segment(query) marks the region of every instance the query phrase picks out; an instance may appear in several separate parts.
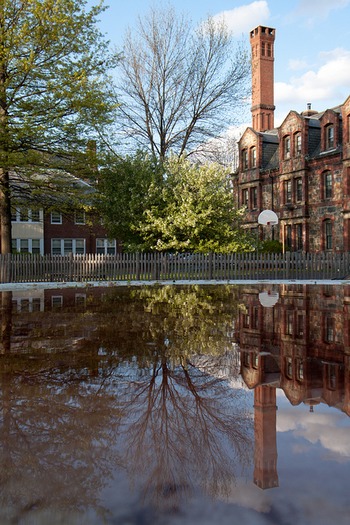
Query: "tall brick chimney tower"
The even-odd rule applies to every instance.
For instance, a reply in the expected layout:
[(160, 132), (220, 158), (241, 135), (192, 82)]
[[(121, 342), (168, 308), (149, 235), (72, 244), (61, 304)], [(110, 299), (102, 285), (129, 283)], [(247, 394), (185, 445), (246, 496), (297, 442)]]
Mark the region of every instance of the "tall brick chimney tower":
[(251, 109), (252, 115), (252, 126), (254, 130), (261, 132), (274, 128), (274, 51), (275, 29), (261, 26), (259, 26), (250, 32), (250, 38), (252, 57), (252, 105)]

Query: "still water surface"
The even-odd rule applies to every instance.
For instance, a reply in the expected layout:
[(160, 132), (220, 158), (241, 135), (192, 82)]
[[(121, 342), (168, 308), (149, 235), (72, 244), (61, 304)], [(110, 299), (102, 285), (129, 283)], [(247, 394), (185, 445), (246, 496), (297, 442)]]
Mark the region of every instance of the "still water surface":
[(129, 525), (233, 525), (334, 525), (350, 524), (350, 286), (264, 285), (124, 287), (1, 292), (0, 390), (0, 525), (38, 525), (93, 525), (106, 524)]

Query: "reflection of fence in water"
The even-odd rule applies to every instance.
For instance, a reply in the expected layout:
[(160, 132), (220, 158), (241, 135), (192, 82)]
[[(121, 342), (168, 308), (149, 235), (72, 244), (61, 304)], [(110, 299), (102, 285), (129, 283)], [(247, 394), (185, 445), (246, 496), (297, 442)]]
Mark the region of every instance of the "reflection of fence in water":
[(214, 254), (123, 253), (115, 255), (102, 255), (98, 254), (55, 256), (49, 255), (44, 256), (27, 254), (0, 255), (0, 282), (59, 282), (119, 280), (124, 281), (142, 280), (146, 281), (163, 280), (244, 280), (267, 279), (347, 279), (350, 275), (349, 267), (350, 263), (349, 253), (321, 253), (313, 254), (288, 252), (284, 254), (264, 254), (248, 253)]

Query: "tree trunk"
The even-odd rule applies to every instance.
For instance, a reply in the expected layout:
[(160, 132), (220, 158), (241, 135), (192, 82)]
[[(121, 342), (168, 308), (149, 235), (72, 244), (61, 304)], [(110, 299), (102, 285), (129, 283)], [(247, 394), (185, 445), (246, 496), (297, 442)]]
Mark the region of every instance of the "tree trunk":
[(0, 168), (0, 215), (1, 237), (1, 254), (6, 254), (11, 253), (12, 249), (11, 220), (11, 204), (10, 195), (9, 178), (9, 174), (7, 170)]

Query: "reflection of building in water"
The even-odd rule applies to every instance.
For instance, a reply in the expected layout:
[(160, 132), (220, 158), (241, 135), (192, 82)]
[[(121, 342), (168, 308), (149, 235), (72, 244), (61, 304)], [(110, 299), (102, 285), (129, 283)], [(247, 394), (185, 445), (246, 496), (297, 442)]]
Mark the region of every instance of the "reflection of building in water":
[[(79, 314), (85, 311), (87, 298), (86, 290), (73, 288), (59, 290), (51, 289), (16, 290), (14, 291), (1, 293), (1, 326), (0, 353), (14, 352), (24, 352), (31, 349), (40, 349), (50, 351), (54, 349), (77, 348), (81, 342), (85, 344), (97, 327), (93, 324), (79, 322)], [(98, 297), (102, 293), (94, 293)]]
[(237, 332), (241, 354), (241, 371), (244, 381), (249, 388), (255, 389), (256, 449), (259, 453), (260, 461), (256, 454), (255, 483), (263, 488), (276, 484), (277, 476), (272, 467), (278, 453), (273, 450), (276, 440), (266, 428), (271, 427), (271, 432), (275, 433), (276, 429), (272, 395), (269, 390), (282, 389), (292, 405), (306, 404), (312, 412), (317, 404), (324, 403), (350, 415), (350, 287), (329, 285), (320, 287), (304, 285), (284, 285), (279, 288), (279, 300), (274, 307), (264, 308), (259, 301), (259, 291), (254, 287), (244, 286), (241, 300), (245, 305), (245, 310), (240, 313), (237, 323)]
[(264, 385), (255, 388), (254, 393), (254, 432), (255, 436), (254, 473), (254, 483), (262, 489), (271, 488), (278, 486), (277, 461), (276, 426), (276, 388)]

